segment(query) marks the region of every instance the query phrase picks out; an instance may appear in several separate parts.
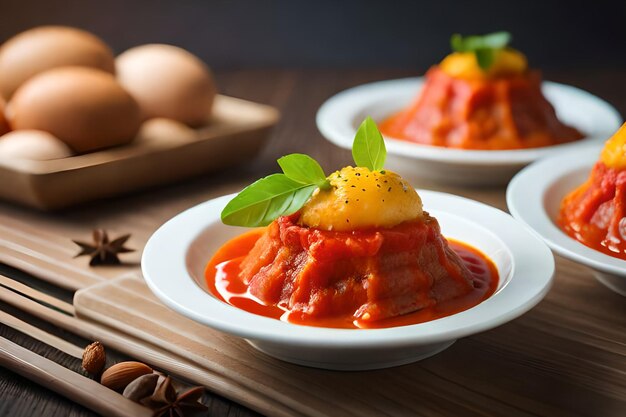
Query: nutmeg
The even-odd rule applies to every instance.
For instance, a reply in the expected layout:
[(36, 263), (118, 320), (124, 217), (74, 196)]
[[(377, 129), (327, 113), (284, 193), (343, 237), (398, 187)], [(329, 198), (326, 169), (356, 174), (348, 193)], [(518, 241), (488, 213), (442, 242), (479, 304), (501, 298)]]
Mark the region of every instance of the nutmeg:
[(101, 384), (113, 390), (123, 390), (128, 384), (141, 376), (152, 373), (154, 371), (149, 366), (140, 362), (130, 361), (118, 363), (105, 370), (101, 377)]
[(82, 367), (88, 372), (94, 375), (98, 375), (104, 367), (106, 362), (106, 353), (103, 345), (98, 341), (92, 343), (86, 347), (83, 353), (82, 360)]

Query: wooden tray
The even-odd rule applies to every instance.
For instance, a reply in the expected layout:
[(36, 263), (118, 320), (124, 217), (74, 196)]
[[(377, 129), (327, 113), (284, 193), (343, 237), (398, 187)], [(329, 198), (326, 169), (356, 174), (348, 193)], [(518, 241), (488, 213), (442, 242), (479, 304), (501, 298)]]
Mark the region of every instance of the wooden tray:
[(176, 181), (199, 174), (217, 170), (252, 158), (261, 148), (271, 128), (279, 119), (278, 111), (272, 107), (226, 96), (218, 95), (215, 101), (211, 123), (207, 126), (196, 130), (197, 139), (187, 139), (176, 137), (166, 140), (148, 140), (136, 141), (129, 145), (63, 159), (47, 161), (0, 160), (0, 198), (44, 210), (58, 209), (93, 200), (110, 197), (143, 188)]

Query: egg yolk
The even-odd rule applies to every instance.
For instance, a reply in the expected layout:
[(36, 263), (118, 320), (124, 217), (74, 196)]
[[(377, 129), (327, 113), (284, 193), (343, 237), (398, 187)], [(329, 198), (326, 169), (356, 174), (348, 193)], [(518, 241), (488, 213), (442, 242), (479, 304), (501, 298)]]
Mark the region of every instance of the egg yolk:
[(626, 169), (626, 122), (606, 143), (602, 151), (600, 159), (607, 167), (618, 169)]
[(496, 51), (495, 59), (493, 63), (487, 70), (483, 70), (478, 64), (475, 54), (471, 52), (456, 52), (449, 55), (440, 63), (440, 68), (451, 77), (466, 79), (476, 79), (521, 74), (527, 70), (528, 66), (526, 57), (520, 52), (511, 48), (507, 48)]
[(329, 175), (331, 187), (324, 190), (318, 189), (301, 210), (300, 223), (306, 226), (327, 230), (346, 231), (375, 227), (391, 227), (406, 221), (420, 218), (423, 214), (421, 199), (415, 190), (397, 174), (388, 170), (382, 171), (371, 171), (367, 168), (359, 167), (346, 167)]

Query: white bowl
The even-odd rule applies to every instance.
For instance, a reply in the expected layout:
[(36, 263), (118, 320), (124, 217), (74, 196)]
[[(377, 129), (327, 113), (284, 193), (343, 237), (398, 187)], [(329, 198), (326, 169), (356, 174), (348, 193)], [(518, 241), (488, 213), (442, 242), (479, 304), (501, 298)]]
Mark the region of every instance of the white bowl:
[[(517, 172), (526, 165), (538, 159), (564, 152), (582, 145), (606, 140), (621, 126), (622, 118), (614, 107), (597, 97), (578, 88), (551, 82), (544, 82), (542, 89), (546, 97), (553, 105), (560, 120), (584, 133), (585, 137), (581, 141), (554, 146), (521, 150), (491, 151), (462, 150), (418, 144), (385, 136), (389, 158), (386, 167), (402, 172), (410, 179), (424, 178), (443, 182), (467, 185), (486, 185), (505, 184)], [(383, 81), (363, 85), (346, 90), (328, 99), (319, 109), (316, 118), (318, 128), (324, 137), (338, 146), (347, 149), (351, 148), (355, 132), (362, 120), (369, 115), (378, 122), (407, 107), (415, 100), (424, 82), (423, 77), (411, 78)]]
[(554, 259), (548, 247), (538, 238), (506, 213), (486, 205), (456, 196), (429, 191), (419, 191), (427, 210), (438, 219), (446, 236), (466, 242), (479, 249), (494, 261), (500, 274), (500, 282), (496, 293), (475, 307), (451, 316), (428, 322), (409, 326), (381, 329), (335, 329), (297, 325), (253, 314), (229, 305), (217, 299), (207, 291), (204, 276), (204, 268), (214, 252), (227, 240), (243, 232), (242, 228), (223, 225), (220, 220), (220, 212), (233, 195), (229, 195), (205, 202), (178, 215), (159, 228), (149, 240), (143, 252), (142, 267), (145, 280), (156, 296), (172, 309), (194, 320), (216, 329), (245, 339), (254, 347), (281, 360), (313, 367), (342, 370), (357, 370), (383, 368), (417, 361), (435, 354), (450, 346), (456, 339), (493, 328), (519, 316), (537, 304), (549, 289), (554, 270)]
[(605, 254), (584, 245), (563, 232), (556, 224), (562, 199), (575, 188), (585, 182), (593, 166), (598, 159), (602, 146), (590, 146), (540, 161), (529, 166), (514, 177), (507, 189), (507, 205), (513, 216), (526, 224), (536, 231), (557, 254), (593, 269), (595, 277), (610, 289), (626, 297), (626, 261)]

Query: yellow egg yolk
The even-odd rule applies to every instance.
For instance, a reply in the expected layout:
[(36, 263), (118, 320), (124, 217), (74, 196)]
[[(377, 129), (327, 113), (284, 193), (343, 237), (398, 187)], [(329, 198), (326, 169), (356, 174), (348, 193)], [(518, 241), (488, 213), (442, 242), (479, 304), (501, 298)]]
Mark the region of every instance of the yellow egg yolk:
[(444, 72), (452, 77), (464, 79), (475, 79), (497, 77), (520, 74), (524, 73), (528, 69), (527, 58), (520, 52), (510, 48), (497, 50), (494, 63), (486, 70), (481, 69), (477, 61), (475, 54), (471, 52), (456, 52), (449, 55), (440, 63), (440, 67)]
[(620, 128), (606, 143), (602, 151), (600, 159), (608, 168), (622, 169), (626, 169), (626, 122)]
[(329, 175), (331, 187), (324, 190), (318, 189), (304, 206), (301, 212), (300, 223), (306, 226), (327, 230), (347, 231), (375, 227), (391, 227), (406, 221), (422, 217), (423, 213), (421, 199), (415, 190), (397, 174), (388, 170), (382, 171), (371, 171), (367, 168), (359, 167), (346, 167)]

